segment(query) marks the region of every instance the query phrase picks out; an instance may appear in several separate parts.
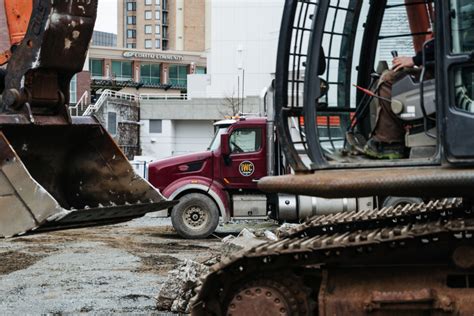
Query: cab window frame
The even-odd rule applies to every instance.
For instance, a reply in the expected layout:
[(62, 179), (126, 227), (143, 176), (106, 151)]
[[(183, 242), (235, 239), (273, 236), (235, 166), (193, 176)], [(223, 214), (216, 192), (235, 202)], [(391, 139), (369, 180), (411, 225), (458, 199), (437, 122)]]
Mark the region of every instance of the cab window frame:
[[(263, 146), (263, 131), (261, 127), (239, 127), (231, 132), (229, 138), (229, 147), (231, 150), (230, 155), (238, 155), (247, 154), (258, 153), (262, 150)], [(246, 151), (240, 152), (234, 151), (232, 144), (232, 136), (236, 133), (241, 131), (245, 131), (246, 130), (255, 131), (255, 135), (254, 150), (250, 151)]]

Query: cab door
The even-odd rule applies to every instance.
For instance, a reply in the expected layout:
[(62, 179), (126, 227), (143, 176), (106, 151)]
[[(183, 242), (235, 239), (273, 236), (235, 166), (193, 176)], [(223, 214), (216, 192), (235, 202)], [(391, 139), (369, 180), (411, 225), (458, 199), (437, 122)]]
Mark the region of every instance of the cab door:
[(436, 26), (437, 32), (437, 56), (438, 63), (437, 72), (437, 79), (442, 85), (438, 92), (438, 100), (443, 100), (439, 103), (441, 115), (437, 124), (442, 125), (440, 137), (443, 141), (445, 157), (450, 164), (474, 164), (474, 4), (472, 0), (449, 0), (438, 2), (438, 8), (443, 8), (437, 12), (437, 21), (442, 21)]
[(257, 181), (267, 175), (266, 166), (265, 133), (264, 129), (260, 126), (241, 126), (230, 131), (229, 142), (230, 153), (227, 157), (223, 157), (221, 161), (221, 168), (223, 177), (222, 181), (226, 188), (233, 189), (257, 189)]

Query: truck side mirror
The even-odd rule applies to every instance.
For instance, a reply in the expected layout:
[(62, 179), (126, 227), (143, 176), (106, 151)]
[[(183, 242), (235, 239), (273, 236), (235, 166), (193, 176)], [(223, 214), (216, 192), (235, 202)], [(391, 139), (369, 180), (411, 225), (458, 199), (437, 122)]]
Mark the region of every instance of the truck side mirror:
[(231, 152), (230, 153), (229, 140), (229, 134), (222, 134), (221, 137), (221, 152), (223, 156), (229, 156)]

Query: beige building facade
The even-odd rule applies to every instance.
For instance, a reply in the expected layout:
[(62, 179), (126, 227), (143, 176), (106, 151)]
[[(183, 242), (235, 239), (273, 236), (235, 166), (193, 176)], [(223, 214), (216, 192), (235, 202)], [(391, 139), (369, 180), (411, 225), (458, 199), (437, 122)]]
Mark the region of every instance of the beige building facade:
[(189, 51), (201, 52), (206, 50), (206, 22), (209, 19), (205, 16), (210, 12), (205, 8), (209, 5), (209, 1), (203, 0), (118, 0), (118, 47), (133, 49), (158, 50)]
[(187, 75), (192, 74), (206, 73), (207, 60), (203, 53), (195, 52), (171, 51), (152, 51), (144, 49), (133, 49), (90, 46), (89, 55), (89, 65), (92, 81), (92, 90), (102, 89), (121, 90), (124, 92), (131, 89), (136, 92), (140, 89), (139, 93), (174, 93), (186, 91), (187, 87)]

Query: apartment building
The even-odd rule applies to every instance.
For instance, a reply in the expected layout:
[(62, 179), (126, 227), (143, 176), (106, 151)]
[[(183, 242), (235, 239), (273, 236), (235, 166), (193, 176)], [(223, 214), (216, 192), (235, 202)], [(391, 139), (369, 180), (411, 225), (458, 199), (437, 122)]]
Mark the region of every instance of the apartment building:
[(206, 0), (118, 0), (118, 46), (130, 49), (188, 51), (201, 52), (205, 50), (206, 34)]

